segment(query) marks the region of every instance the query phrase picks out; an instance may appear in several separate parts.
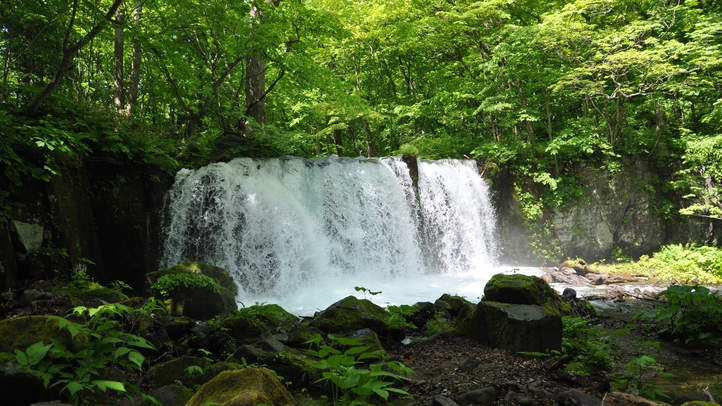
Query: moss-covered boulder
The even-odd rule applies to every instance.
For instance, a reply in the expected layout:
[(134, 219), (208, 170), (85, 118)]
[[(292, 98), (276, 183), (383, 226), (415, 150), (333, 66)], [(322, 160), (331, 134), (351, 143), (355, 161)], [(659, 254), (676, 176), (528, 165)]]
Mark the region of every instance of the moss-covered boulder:
[(197, 357), (184, 356), (176, 358), (160, 364), (154, 365), (148, 372), (146, 376), (147, 382), (155, 388), (159, 388), (181, 382), (184, 386), (191, 387), (199, 386), (209, 381), (222, 372), (230, 370), (234, 370), (242, 368), (240, 364), (229, 362), (223, 362), (213, 363), (203, 358)]
[(277, 376), (282, 376), (285, 382), (289, 382), (295, 387), (302, 387), (320, 377), (317, 369), (312, 366), (313, 362), (301, 352), (295, 349), (288, 347), (274, 338), (269, 337), (251, 344), (240, 346), (232, 355), (227, 358), (227, 361), (245, 364), (253, 364), (262, 365), (276, 372)]
[(280, 306), (276, 304), (261, 304), (239, 309), (223, 320), (221, 326), (231, 337), (241, 340), (264, 337), (281, 332), (287, 332), (293, 329), (299, 322), (299, 318), (288, 312)]
[(87, 339), (82, 333), (72, 337), (70, 333), (67, 329), (59, 329), (58, 323), (65, 320), (56, 316), (50, 316), (34, 315), (0, 320), (0, 352), (6, 352), (13, 353), (15, 349), (24, 350), (39, 341), (50, 343), (51, 339), (58, 340), (68, 348), (76, 352), (83, 348), (83, 346)]
[(256, 406), (262, 404), (277, 406), (296, 406), (296, 401), (271, 370), (264, 368), (246, 368), (241, 370), (223, 372), (202, 386), (185, 406), (204, 406), (208, 404), (214, 404), (218, 406)]
[(223, 314), (227, 314), (236, 309), (235, 296), (237, 292), (237, 287), (232, 279), (225, 270), (200, 262), (186, 262), (175, 266), (146, 274), (154, 296), (162, 300), (170, 314), (178, 316), (182, 315), (195, 319), (208, 319)]
[(537, 277), (518, 274), (495, 274), (487, 283), (484, 289), (484, 301), (505, 303), (507, 304), (536, 305), (545, 307), (545, 312), (551, 314), (556, 314), (560, 316), (571, 315), (572, 311), (571, 306), (562, 300), (561, 296), (542, 279)]
[(97, 307), (109, 303), (117, 303), (130, 299), (119, 290), (103, 286), (92, 280), (75, 280), (67, 283), (58, 285), (53, 288), (53, 292), (66, 295), (69, 302), (76, 306), (81, 305), (88, 307)]
[(315, 327), (326, 333), (347, 333), (367, 328), (372, 330), (381, 336), (386, 336), (389, 313), (379, 306), (366, 299), (359, 299), (354, 296), (349, 296), (333, 304), (318, 314), (308, 325)]
[(438, 307), (442, 307), (440, 308), (446, 309), (451, 317), (456, 317), (462, 309), (468, 305), (473, 305), (473, 303), (462, 297), (448, 294), (444, 294), (433, 303)]
[(476, 306), (467, 306), (460, 312), (455, 325), (455, 331), (460, 336), (473, 339), (489, 347), (509, 349), (513, 351), (542, 352), (549, 350), (561, 351), (561, 343), (563, 327), (561, 317), (557, 312), (550, 311), (548, 307), (524, 304), (516, 304), (482, 301)]

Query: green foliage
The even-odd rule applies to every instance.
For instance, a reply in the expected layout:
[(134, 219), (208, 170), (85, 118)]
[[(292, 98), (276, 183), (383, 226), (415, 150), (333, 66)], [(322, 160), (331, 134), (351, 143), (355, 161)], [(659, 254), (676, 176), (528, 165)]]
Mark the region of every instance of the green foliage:
[(564, 354), (572, 357), (571, 362), (566, 369), (581, 375), (588, 375), (603, 371), (609, 371), (612, 367), (612, 358), (610, 352), (612, 347), (609, 341), (608, 337), (604, 336), (600, 326), (590, 326), (590, 322), (588, 318), (584, 318), (565, 316), (562, 318), (563, 324), (562, 349)]
[(417, 311), (413, 306), (403, 304), (399, 306), (393, 305), (387, 306), (386, 310), (391, 314), (387, 321), (388, 328), (403, 328), (418, 329), (414, 324), (409, 322), (407, 318), (413, 316)]
[[(340, 337), (329, 335), (330, 345), (326, 344), (321, 336), (317, 334), (305, 343), (310, 347), (305, 350), (306, 354), (320, 359), (312, 365), (322, 371), (322, 377), (315, 382), (328, 382), (332, 385), (334, 405), (338, 405), (342, 396), (352, 394), (359, 400), (363, 402), (375, 395), (387, 400), (390, 393), (409, 395), (407, 392), (391, 386), (395, 380), (399, 380), (402, 376), (411, 375), (413, 371), (398, 361), (379, 361), (382, 355), (378, 352), (367, 352), (371, 348), (355, 339)], [(360, 367), (364, 362), (375, 361), (366, 368)]]
[(181, 272), (174, 273), (171, 273), (161, 276), (150, 288), (157, 291), (164, 296), (170, 296), (174, 290), (181, 286), (188, 288), (204, 288), (209, 289), (216, 293), (220, 293), (220, 287), (216, 281), (209, 276), (191, 273)]
[(653, 356), (649, 354), (648, 349), (654, 348), (659, 350), (659, 343), (652, 341), (646, 341), (639, 346), (638, 351), (638, 355), (629, 359), (625, 366), (629, 373), (618, 373), (614, 375), (615, 386), (627, 387), (629, 386), (634, 387), (638, 391), (640, 395), (651, 399), (664, 398), (670, 400), (669, 396), (661, 392), (653, 383), (649, 382), (646, 378), (650, 373), (668, 377), (674, 376), (664, 372), (663, 368)]
[(648, 315), (665, 326), (659, 334), (667, 334), (688, 344), (706, 347), (715, 347), (722, 343), (722, 299), (718, 292), (711, 292), (709, 288), (701, 286), (676, 285), (670, 287), (658, 294), (667, 299), (661, 308)]
[[(71, 315), (82, 319), (83, 323), (74, 323), (59, 317), (53, 317), (60, 329), (66, 329), (74, 337), (78, 336), (87, 338), (82, 349), (76, 352), (54, 339), (48, 345), (41, 341), (32, 345), (25, 351), (15, 350), (16, 360), (21, 367), (42, 380), (45, 388), (56, 388), (69, 397), (74, 404), (100, 403), (108, 389), (124, 394), (131, 400), (133, 394), (142, 394), (134, 384), (118, 380), (109, 380), (107, 374), (110, 368), (117, 368), (124, 372), (142, 371), (145, 358), (140, 351), (144, 349), (155, 350), (154, 346), (142, 337), (126, 332), (124, 323), (133, 321), (139, 311), (121, 304), (109, 304), (97, 308), (75, 307)], [(144, 399), (155, 400), (143, 395)]]
[(662, 282), (672, 283), (695, 284), (717, 284), (722, 283), (722, 249), (708, 246), (692, 244), (683, 245), (679, 244), (670, 244), (663, 247), (651, 257), (642, 255), (636, 263), (612, 266), (610, 270), (621, 270), (648, 275)]

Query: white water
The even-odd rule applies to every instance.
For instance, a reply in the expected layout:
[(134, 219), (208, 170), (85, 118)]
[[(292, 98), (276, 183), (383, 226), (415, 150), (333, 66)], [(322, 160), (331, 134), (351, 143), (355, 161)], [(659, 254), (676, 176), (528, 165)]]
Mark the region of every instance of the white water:
[(512, 270), (496, 267), (495, 219), (486, 182), (479, 176), (474, 161), (419, 161), (418, 190), (413, 187), (406, 163), (397, 158), (357, 159), (331, 157), (313, 161), (299, 158), (259, 160), (244, 158), (179, 172), (166, 204), (165, 245), (160, 267), (168, 267), (184, 261), (199, 260), (227, 269), (239, 286), (238, 300), (247, 306), (256, 302), (278, 303), (291, 312), (301, 315), (311, 314), (350, 294), (365, 297), (354, 286), (384, 292), (369, 298), (380, 304), (395, 304), (434, 300), (444, 293), (458, 294), (474, 300), (483, 294), (483, 286), (494, 273)]

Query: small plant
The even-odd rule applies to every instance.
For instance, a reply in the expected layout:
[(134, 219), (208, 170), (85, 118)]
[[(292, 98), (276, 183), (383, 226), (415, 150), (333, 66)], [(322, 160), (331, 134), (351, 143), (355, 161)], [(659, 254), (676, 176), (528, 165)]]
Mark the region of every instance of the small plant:
[(185, 368), (185, 371), (190, 375), (196, 374), (203, 375), (204, 372), (202, 367), (196, 365), (192, 365)]
[(602, 330), (600, 326), (589, 327), (589, 318), (583, 318), (566, 316), (562, 318), (563, 324), (562, 351), (565, 355), (571, 358), (566, 370), (582, 375), (589, 375), (595, 372), (604, 371), (609, 371), (612, 367), (612, 358), (610, 354), (611, 346), (606, 336), (602, 335)]
[(357, 286), (353, 289), (358, 292), (359, 291), (363, 292), (364, 296), (364, 299), (366, 299), (366, 295), (367, 291), (371, 296), (374, 296), (382, 293), (382, 291), (371, 291), (371, 290), (364, 287), (361, 287)]
[(329, 334), (328, 337), (331, 341), (331, 345), (326, 345), (322, 337), (317, 334), (305, 343), (311, 347), (304, 352), (320, 359), (312, 365), (322, 371), (322, 377), (315, 382), (331, 382), (333, 389), (333, 399), (334, 405), (338, 405), (342, 397), (354, 396), (363, 402), (373, 395), (377, 395), (387, 401), (390, 392), (406, 395), (410, 395), (405, 391), (391, 386), (395, 380), (399, 380), (401, 376), (413, 374), (412, 370), (397, 361), (384, 361), (371, 364), (367, 368), (356, 368), (368, 360), (380, 360), (380, 352), (367, 352), (371, 348), (355, 339), (338, 337)]
[(700, 286), (677, 285), (679, 286), (671, 286), (658, 294), (668, 300), (661, 308), (647, 315), (665, 326), (659, 334), (667, 334), (676, 339), (682, 340), (687, 344), (697, 345), (703, 347), (713, 347), (719, 345), (722, 341), (722, 300), (718, 293), (712, 293), (708, 288)]
[(119, 304), (110, 304), (95, 308), (77, 307), (72, 311), (72, 315), (83, 319), (84, 323), (77, 324), (60, 317), (51, 317), (51, 320), (56, 321), (59, 328), (67, 330), (73, 338), (87, 339), (82, 349), (76, 352), (54, 338), (49, 345), (41, 341), (32, 345), (25, 351), (15, 350), (15, 356), (18, 363), (22, 368), (42, 380), (45, 388), (59, 388), (61, 393), (67, 393), (73, 404), (97, 404), (108, 389), (124, 394), (132, 400), (131, 393), (138, 394), (157, 404), (154, 399), (142, 394), (137, 386), (126, 382), (103, 379), (106, 371), (112, 367), (131, 372), (141, 370), (145, 360), (139, 349), (156, 349), (153, 345), (143, 338), (123, 331), (123, 321), (138, 310)]
[(163, 296), (169, 296), (177, 288), (182, 285), (187, 288), (207, 288), (216, 293), (220, 293), (220, 287), (216, 281), (209, 276), (190, 273), (174, 273), (161, 276), (150, 288), (158, 292)]
[(654, 348), (659, 349), (659, 343), (652, 341), (645, 341), (640, 347), (638, 356), (632, 358), (626, 363), (626, 367), (630, 372), (630, 374), (618, 374), (614, 377), (618, 384), (622, 383), (625, 386), (631, 386), (637, 389), (640, 395), (652, 399), (663, 397), (670, 400), (669, 396), (659, 391), (657, 387), (645, 379), (646, 375), (655, 374), (665, 377), (672, 377), (673, 375), (665, 372), (656, 359), (644, 350), (646, 348)]
[(390, 314), (387, 324), (389, 328), (405, 328), (416, 329), (418, 327), (408, 321), (407, 318), (412, 316), (418, 311), (412, 306), (403, 304), (399, 306), (391, 305), (386, 308), (386, 309)]

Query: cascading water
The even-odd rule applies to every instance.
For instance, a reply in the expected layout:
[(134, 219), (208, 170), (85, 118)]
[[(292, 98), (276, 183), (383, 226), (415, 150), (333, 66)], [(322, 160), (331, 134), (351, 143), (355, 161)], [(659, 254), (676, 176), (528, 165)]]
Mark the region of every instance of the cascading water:
[(354, 292), (353, 286), (361, 286), (386, 293), (380, 300), (408, 302), (391, 296), (395, 285), (408, 292), (420, 283), (433, 287), (440, 280), (468, 275), (488, 279), (493, 273), (496, 251), (494, 242), (495, 220), (487, 185), (479, 176), (474, 161), (418, 161), (418, 185), (414, 185), (407, 166), (400, 158), (362, 159), (331, 157), (317, 160), (286, 158), (262, 160), (239, 158), (227, 163), (217, 163), (195, 170), (180, 170), (166, 202), (165, 246), (160, 266), (167, 267), (189, 260), (203, 261), (227, 269), (238, 283), (240, 302), (266, 301), (278, 303), (299, 314), (312, 312)]

